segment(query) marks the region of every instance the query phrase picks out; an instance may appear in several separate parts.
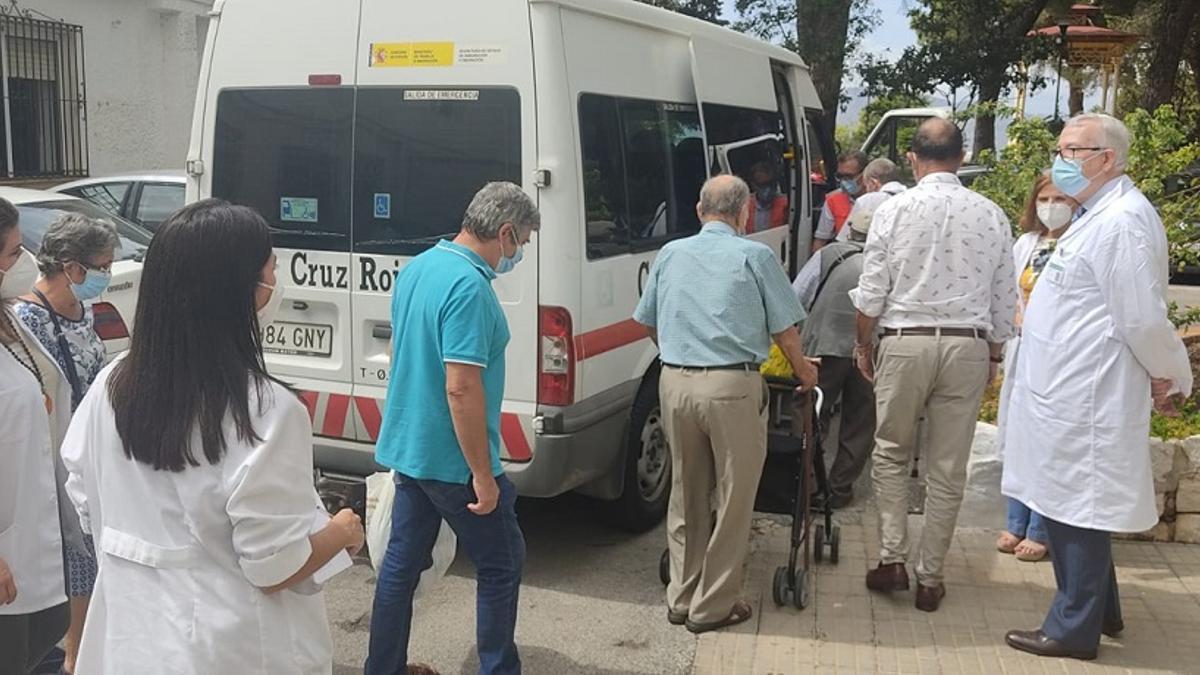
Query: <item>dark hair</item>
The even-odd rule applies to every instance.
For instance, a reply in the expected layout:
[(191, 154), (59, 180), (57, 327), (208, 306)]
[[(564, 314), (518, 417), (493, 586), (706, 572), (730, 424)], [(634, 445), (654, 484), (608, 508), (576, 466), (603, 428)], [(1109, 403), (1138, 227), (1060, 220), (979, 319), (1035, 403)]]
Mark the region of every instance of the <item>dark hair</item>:
[(919, 159), (937, 162), (960, 161), (963, 153), (963, 138), (961, 130), (951, 121), (936, 117), (928, 120), (920, 125), (912, 141), (911, 149)]
[(127, 457), (161, 470), (177, 471), (200, 465), (191, 437), (198, 427), (204, 459), (215, 465), (228, 448), (222, 427), (227, 414), (232, 417), (239, 441), (259, 441), (251, 420), (249, 385), (254, 384), (260, 397), (269, 378), (263, 359), (254, 295), (262, 269), (272, 254), (271, 232), (263, 218), (252, 209), (212, 199), (188, 205), (169, 218), (157, 232), (146, 254), (130, 352), (114, 369), (108, 385), (118, 431)]
[(845, 152), (838, 156), (837, 162), (840, 164), (849, 161), (853, 161), (857, 164), (859, 174), (865, 169), (870, 160), (868, 156), (863, 152), (859, 150), (851, 150)]
[(0, 233), (7, 233), (19, 224), (19, 212), (15, 206), (6, 199), (0, 197)]

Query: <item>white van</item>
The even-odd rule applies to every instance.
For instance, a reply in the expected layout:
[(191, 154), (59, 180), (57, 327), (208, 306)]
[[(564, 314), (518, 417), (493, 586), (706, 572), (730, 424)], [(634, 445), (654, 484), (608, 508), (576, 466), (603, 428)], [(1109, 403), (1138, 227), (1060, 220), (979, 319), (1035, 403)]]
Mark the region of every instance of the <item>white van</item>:
[(631, 317), (655, 253), (667, 242), (697, 232), (697, 189), (709, 173), (727, 169), (749, 178), (755, 166), (774, 175), (778, 219), (750, 234), (778, 251), (782, 265), (792, 269), (796, 252), (808, 250), (811, 230), (807, 115), (819, 116), (820, 105), (807, 68), (795, 54), (734, 32), (627, 0), (215, 0), (201, 76), (188, 162), (188, 200), (215, 196), (257, 208), (273, 226), (287, 300), (264, 339), (271, 371), (300, 389), (314, 422), (320, 471), (358, 477), (376, 469), (373, 456), (389, 374), (390, 296), (395, 276), (411, 258), (458, 231), (469, 198), (488, 180), (520, 183), (538, 203), (543, 221), (520, 266), (494, 284), (511, 328), (502, 428), (505, 468), (523, 496), (553, 496), (572, 490), (614, 501), (625, 525), (646, 528), (662, 519), (670, 483), (670, 459), (658, 413), (656, 349)]

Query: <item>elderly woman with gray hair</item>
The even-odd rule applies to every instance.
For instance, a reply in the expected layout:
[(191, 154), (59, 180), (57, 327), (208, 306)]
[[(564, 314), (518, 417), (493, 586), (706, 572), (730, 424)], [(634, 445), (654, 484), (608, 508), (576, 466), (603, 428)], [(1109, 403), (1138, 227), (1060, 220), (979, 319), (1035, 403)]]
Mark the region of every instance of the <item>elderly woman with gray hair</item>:
[[(107, 287), (111, 277), (111, 268), (119, 238), (113, 223), (73, 213), (65, 213), (47, 229), (37, 259), (40, 276), (29, 295), (22, 296), (14, 309), (18, 318), (54, 359), (72, 388), (72, 409), (78, 406), (88, 388), (104, 366), (105, 346), (95, 330), (90, 301), (98, 297)], [(71, 620), (65, 643), (66, 654), (63, 671), (72, 672), (97, 571), (91, 537), (86, 537), (87, 553), (66, 547), (67, 575)]]

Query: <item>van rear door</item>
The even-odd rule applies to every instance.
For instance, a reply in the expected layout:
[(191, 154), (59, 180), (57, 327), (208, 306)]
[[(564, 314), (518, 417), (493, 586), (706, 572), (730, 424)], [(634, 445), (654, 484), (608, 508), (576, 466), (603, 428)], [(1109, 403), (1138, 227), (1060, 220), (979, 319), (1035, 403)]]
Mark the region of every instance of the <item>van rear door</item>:
[(270, 371), (299, 388), (314, 416), (316, 434), (353, 438), (355, 428), (348, 411), (352, 360), (350, 348), (350, 261), (351, 239), (350, 195), (352, 174), (354, 81), (359, 5), (358, 0), (288, 0), (285, 18), (276, 0), (243, 0), (221, 4), (216, 36), (211, 41), (202, 138), (212, 140), (201, 152), (206, 169), (198, 192), (258, 209), (272, 229), (278, 258), (277, 278), (286, 296), (275, 322), (264, 328), (264, 349)]
[[(461, 228), (464, 211), (476, 191), (489, 181), (508, 181), (521, 185), (537, 200), (537, 189), (531, 181), (536, 161), (533, 68), (528, 6), (524, 0), (445, 0), (401, 3), (369, 0), (363, 4), (356, 106), (353, 206), (352, 331), (354, 398), (360, 440), (377, 440), (389, 375), (391, 330), (391, 302), (393, 280), (407, 262), (442, 239), (452, 239)], [(507, 351), (502, 457), (520, 462), (532, 458), (532, 417), (536, 404), (538, 237), (524, 248), (524, 262), (493, 284), (513, 334)]]

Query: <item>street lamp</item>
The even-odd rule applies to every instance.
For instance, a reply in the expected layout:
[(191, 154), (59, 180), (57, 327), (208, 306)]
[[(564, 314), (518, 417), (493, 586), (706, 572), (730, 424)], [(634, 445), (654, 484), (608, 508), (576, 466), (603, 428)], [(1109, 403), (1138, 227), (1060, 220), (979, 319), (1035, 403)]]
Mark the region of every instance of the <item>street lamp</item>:
[(1057, 81), (1056, 86), (1055, 109), (1054, 117), (1056, 122), (1061, 122), (1060, 109), (1061, 85), (1062, 76), (1063, 58), (1067, 43), (1067, 32), (1070, 25), (1065, 21), (1060, 20), (1057, 24), (1060, 33), (1056, 39), (1056, 44), (1058, 49)]

